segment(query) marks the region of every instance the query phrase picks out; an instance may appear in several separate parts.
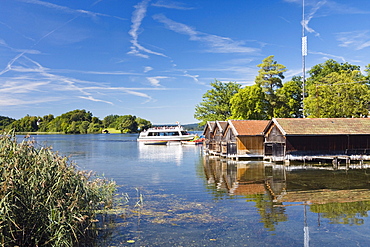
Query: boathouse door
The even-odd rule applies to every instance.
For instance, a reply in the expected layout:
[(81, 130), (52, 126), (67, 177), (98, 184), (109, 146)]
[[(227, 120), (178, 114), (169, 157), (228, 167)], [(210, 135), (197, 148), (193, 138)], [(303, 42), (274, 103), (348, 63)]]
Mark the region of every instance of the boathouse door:
[(265, 156), (279, 157), (283, 157), (284, 155), (284, 143), (266, 143), (265, 146)]
[(230, 155), (236, 155), (237, 153), (237, 146), (236, 142), (228, 142), (227, 145), (227, 154)]

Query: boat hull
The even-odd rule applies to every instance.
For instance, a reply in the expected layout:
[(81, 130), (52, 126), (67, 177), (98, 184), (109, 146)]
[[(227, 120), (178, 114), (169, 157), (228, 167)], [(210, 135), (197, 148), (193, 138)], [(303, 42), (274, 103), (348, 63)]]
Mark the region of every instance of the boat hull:
[(170, 137), (172, 136), (165, 137), (167, 136), (159, 137), (139, 137), (137, 140), (137, 141), (142, 142), (147, 142), (164, 141), (170, 142), (175, 141), (189, 141), (191, 140), (196, 136), (192, 135), (188, 135), (186, 136), (182, 136)]
[(144, 142), (144, 145), (167, 145), (167, 141), (146, 141), (148, 142)]

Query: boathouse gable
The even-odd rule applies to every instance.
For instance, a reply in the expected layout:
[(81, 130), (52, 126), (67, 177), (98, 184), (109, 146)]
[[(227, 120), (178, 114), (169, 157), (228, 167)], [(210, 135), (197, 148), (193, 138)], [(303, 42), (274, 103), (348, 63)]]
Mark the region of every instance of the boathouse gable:
[(232, 157), (234, 156), (238, 158), (245, 157), (253, 158), (254, 157), (263, 157), (263, 146), (264, 138), (263, 131), (269, 122), (270, 121), (264, 120), (228, 120), (228, 124), (224, 136), (224, 142), (223, 149), (228, 157)]
[(211, 150), (213, 149), (214, 141), (214, 130), (216, 123), (215, 121), (207, 121), (207, 122), (204, 128), (203, 133), (204, 138), (205, 136), (205, 141), (204, 143), (205, 147), (207, 150)]
[(203, 134), (205, 137), (206, 151), (212, 154), (217, 154), (221, 153), (221, 147), (224, 133), (227, 123), (226, 121), (208, 121), (204, 129)]

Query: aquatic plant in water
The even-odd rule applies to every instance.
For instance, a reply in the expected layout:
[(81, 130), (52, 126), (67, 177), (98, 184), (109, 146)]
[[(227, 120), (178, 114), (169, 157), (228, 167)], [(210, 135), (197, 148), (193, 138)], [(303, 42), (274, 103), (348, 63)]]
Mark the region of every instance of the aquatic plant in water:
[(36, 148), (35, 143), (27, 139), (18, 143), (14, 134), (0, 136), (0, 245), (5, 246), (74, 246), (86, 240), (86, 244), (97, 235), (96, 220), (96, 210), (111, 206), (113, 196), (116, 186), (114, 182), (105, 179), (93, 177), (91, 172), (81, 171), (71, 162), (66, 157), (62, 157), (48, 148)]

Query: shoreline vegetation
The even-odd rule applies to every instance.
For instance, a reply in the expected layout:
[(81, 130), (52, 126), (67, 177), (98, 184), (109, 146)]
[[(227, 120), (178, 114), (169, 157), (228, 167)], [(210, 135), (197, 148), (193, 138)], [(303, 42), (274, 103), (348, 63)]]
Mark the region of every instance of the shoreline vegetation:
[[(7, 131), (13, 130), (17, 133), (24, 134), (95, 134), (102, 133), (106, 130), (110, 133), (118, 134), (129, 133), (138, 133), (141, 131), (152, 127), (152, 123), (145, 119), (131, 115), (108, 115), (102, 120), (94, 116), (90, 111), (76, 109), (55, 117), (51, 114), (42, 117), (38, 116), (30, 116), (28, 115), (18, 120), (0, 115), (0, 130)], [(202, 130), (200, 126), (196, 123), (194, 124), (182, 125), (190, 130)]]
[(0, 136), (0, 169), (1, 173), (0, 180), (0, 242), (2, 246), (74, 246), (78, 245), (89, 246), (95, 242), (99, 233), (99, 226), (98, 213), (113, 206), (113, 195), (116, 189), (116, 182), (95, 176), (92, 172), (82, 171), (74, 163), (45, 147), (35, 148), (35, 142), (26, 137), (22, 142), (18, 142), (13, 131)]
[(36, 133), (75, 134), (79, 134), (102, 133), (102, 131), (108, 129), (112, 133), (138, 133), (140, 130), (150, 128), (152, 125), (150, 121), (131, 115), (108, 115), (102, 120), (94, 116), (91, 112), (84, 110), (76, 109), (55, 117), (51, 114), (43, 116), (30, 116), (28, 115), (18, 120), (3, 116), (0, 116), (0, 129), (7, 131), (13, 130), (17, 133)]

